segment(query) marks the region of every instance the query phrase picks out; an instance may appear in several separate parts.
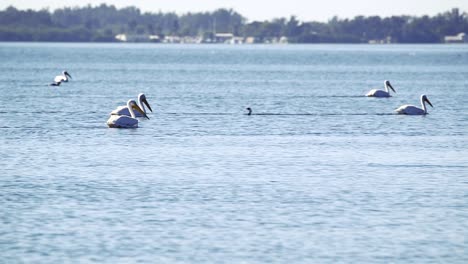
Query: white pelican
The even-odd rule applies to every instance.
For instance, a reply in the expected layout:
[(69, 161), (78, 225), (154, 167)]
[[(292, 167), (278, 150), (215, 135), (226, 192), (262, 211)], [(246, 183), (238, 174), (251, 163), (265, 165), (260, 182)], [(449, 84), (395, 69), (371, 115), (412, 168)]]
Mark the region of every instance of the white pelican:
[(433, 106), (429, 100), (428, 100), (427, 96), (423, 94), (420, 98), (422, 109), (412, 105), (404, 105), (395, 110), (398, 114), (415, 115), (423, 115), (427, 114), (427, 109), (425, 103), (427, 102), (432, 108)]
[(70, 74), (66, 71), (63, 71), (62, 74), (63, 75), (59, 75), (54, 78), (54, 81), (56, 84), (62, 82), (68, 82), (68, 77), (71, 78), (72, 78)]
[(388, 87), (389, 88), (394, 92), (396, 93), (396, 92), (388, 80), (385, 80), (384, 83), (385, 91), (381, 90), (375, 89), (370, 90), (365, 96), (370, 97), (391, 97)]
[[(147, 100), (145, 95), (142, 93), (141, 92), (138, 96), (138, 106), (142, 109), (146, 116), (146, 111), (145, 104), (152, 113), (152, 110)], [(118, 108), (114, 109), (111, 113), (111, 115), (123, 115), (130, 116), (130, 114), (127, 106), (119, 106)], [(138, 112), (134, 114), (137, 116), (135, 117), (144, 117)]]
[(129, 110), (131, 116), (127, 116), (121, 115), (123, 116), (111, 115), (110, 118), (106, 121), (107, 125), (111, 128), (137, 128), (138, 126), (138, 120), (135, 116), (134, 109), (141, 113), (144, 117), (149, 118), (136, 103), (134, 100), (130, 100), (127, 102), (127, 106)]

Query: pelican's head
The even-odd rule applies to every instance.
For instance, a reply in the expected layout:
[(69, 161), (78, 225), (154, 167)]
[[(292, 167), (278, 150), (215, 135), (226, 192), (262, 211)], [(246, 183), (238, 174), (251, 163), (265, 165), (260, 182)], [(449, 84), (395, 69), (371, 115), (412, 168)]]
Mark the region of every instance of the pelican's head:
[(135, 110), (139, 112), (145, 117), (148, 119), (149, 119), (149, 118), (143, 110), (138, 106), (134, 100), (129, 100), (127, 104), (130, 107)]
[(385, 80), (384, 84), (386, 85), (384, 86), (388, 86), (395, 94), (396, 92), (388, 80)]
[(421, 95), (421, 102), (427, 102), (432, 108), (433, 106), (429, 100), (426, 95), (422, 94), (424, 95)]
[(145, 94), (141, 93), (138, 96), (139, 100), (146, 105), (151, 112), (153, 112), (152, 109), (147, 100)]
[(251, 115), (252, 113), (252, 109), (249, 107), (247, 107), (246, 110), (248, 111), (247, 115)]
[(63, 73), (64, 75), (70, 77), (68, 78), (72, 78), (72, 77), (67, 71), (63, 71)]

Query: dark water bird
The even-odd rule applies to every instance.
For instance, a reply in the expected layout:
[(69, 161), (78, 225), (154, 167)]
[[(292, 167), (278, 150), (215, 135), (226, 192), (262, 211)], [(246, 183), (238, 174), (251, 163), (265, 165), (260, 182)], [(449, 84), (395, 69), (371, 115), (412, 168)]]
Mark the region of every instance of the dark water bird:
[(64, 71), (63, 70), (62, 75), (59, 75), (54, 78), (54, 82), (57, 83), (64, 82), (68, 82), (68, 76), (71, 79), (72, 78), (70, 74), (66, 71)]
[(394, 92), (396, 93), (396, 92), (388, 80), (386, 80), (385, 79), (384, 84), (385, 91), (377, 89), (373, 89), (366, 94), (365, 96), (370, 97), (381, 97), (379, 98), (391, 97), (390, 93), (389, 88)]
[(49, 85), (50, 86), (60, 86), (61, 82), (54, 82)]
[(248, 107), (245, 109), (249, 112), (246, 114), (250, 116), (252, 113), (252, 109), (249, 107)]
[[(151, 107), (148, 102), (144, 93), (140, 93), (138, 96), (138, 106), (142, 109), (146, 116), (146, 111), (145, 104), (151, 112), (153, 112)], [(123, 115), (130, 116), (130, 112), (129, 111), (128, 106), (124, 105), (125, 106), (120, 106), (115, 109), (111, 112), (111, 115)], [(135, 115), (137, 117), (142, 117), (145, 115), (143, 115), (138, 112), (136, 112)]]
[(427, 102), (432, 108), (433, 106), (429, 100), (426, 95), (422, 94), (420, 98), (420, 101), (422, 108), (419, 108), (413, 105), (403, 105), (396, 109), (395, 112), (399, 113), (397, 114), (416, 115), (426, 115), (427, 113), (427, 109), (425, 103)]

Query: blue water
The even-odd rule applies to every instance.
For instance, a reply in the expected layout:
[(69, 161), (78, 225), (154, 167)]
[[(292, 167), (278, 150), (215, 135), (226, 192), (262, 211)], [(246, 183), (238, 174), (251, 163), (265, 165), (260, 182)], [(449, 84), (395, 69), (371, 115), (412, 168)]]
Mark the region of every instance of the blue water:
[[(468, 45), (289, 45), (281, 46), (167, 45), (0, 43), (0, 258), (2, 263), (68, 263), (73, 262), (120, 263), (412, 263), (468, 263)], [(144, 92), (154, 111), (148, 120), (140, 119), (139, 129), (109, 129), (105, 124), (111, 110), (140, 94)], [(425, 93), (434, 105), (427, 116), (401, 116), (392, 113), (401, 104), (419, 104), (419, 96)], [(371, 88), (381, 88), (387, 78), (398, 92), (390, 99), (367, 98), (363, 96)], [(46, 86), (64, 69), (74, 78), (59, 87)], [(254, 115), (246, 116), (245, 107), (252, 107)]]

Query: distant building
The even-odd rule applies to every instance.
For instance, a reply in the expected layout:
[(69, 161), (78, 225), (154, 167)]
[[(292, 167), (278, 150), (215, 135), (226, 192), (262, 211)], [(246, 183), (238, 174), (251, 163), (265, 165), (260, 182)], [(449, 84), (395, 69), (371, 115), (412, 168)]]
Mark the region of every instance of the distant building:
[(160, 42), (160, 40), (159, 36), (155, 35), (135, 34), (119, 34), (115, 36), (115, 39), (122, 42)]
[(119, 41), (125, 42), (127, 41), (127, 37), (126, 34), (119, 34), (115, 36), (115, 39)]
[(243, 37), (235, 36), (234, 34), (230, 33), (218, 33), (214, 34), (212, 39), (207, 38), (202, 42), (207, 43), (215, 43), (234, 44), (243, 44), (245, 43), (245, 39)]
[(281, 44), (288, 44), (289, 42), (287, 37), (286, 36), (282, 36), (282, 38), (281, 36), (278, 43)]
[(182, 39), (178, 36), (165, 36), (163, 40), (164, 43), (181, 43), (182, 41)]
[(266, 44), (288, 44), (288, 38), (284, 36), (280, 37), (267, 37), (263, 38), (263, 43)]
[(242, 37), (234, 37), (230, 39), (228, 43), (231, 44), (243, 44), (244, 42), (244, 38)]
[(447, 43), (468, 43), (468, 38), (466, 34), (464, 33), (460, 33), (455, 36), (445, 36), (444, 38), (444, 42)]
[(165, 36), (163, 40), (162, 41), (163, 43), (176, 44), (198, 44), (202, 43), (202, 39), (201, 37), (183, 36), (185, 37), (175, 36)]
[(157, 35), (149, 35), (148, 38), (149, 36), (149, 41), (152, 42), (159, 43), (161, 40), (159, 36)]
[(216, 33), (214, 37), (214, 42), (217, 43), (230, 43), (230, 42), (234, 37), (235, 36), (231, 33)]
[(198, 44), (203, 43), (203, 38), (201, 36), (195, 37), (189, 36), (185, 36), (184, 38), (183, 36), (182, 43), (189, 44)]
[(258, 43), (258, 41), (255, 37), (249, 36), (251, 37), (246, 37), (245, 39), (245, 43), (248, 44), (253, 44)]
[(368, 44), (391, 44), (392, 42), (392, 38), (389, 36), (387, 36), (387, 37), (383, 39), (378, 39), (370, 40), (369, 39)]

